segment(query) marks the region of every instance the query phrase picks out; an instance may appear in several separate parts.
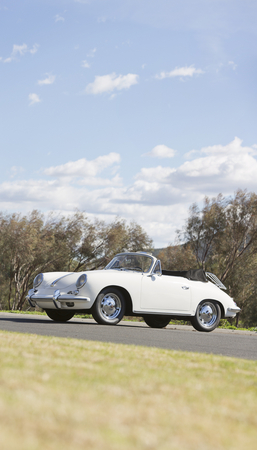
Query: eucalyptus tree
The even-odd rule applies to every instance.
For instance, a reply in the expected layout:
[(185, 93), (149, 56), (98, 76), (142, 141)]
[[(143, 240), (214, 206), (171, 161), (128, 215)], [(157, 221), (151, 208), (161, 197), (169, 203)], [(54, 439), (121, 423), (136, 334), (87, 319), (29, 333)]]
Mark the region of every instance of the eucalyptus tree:
[(45, 217), (41, 212), (35, 210), (27, 215), (23, 215), (15, 213), (10, 215), (0, 214), (0, 259), (1, 307), (11, 309), (22, 309), (26, 300), (26, 295), (36, 274), (45, 271), (79, 271), (103, 267), (115, 254), (124, 250), (142, 250), (152, 246), (152, 242), (141, 226), (133, 222), (128, 224), (123, 220), (117, 218), (107, 225), (104, 221), (94, 220), (89, 220), (85, 212), (77, 211), (67, 216), (62, 216), (51, 213)]
[[(202, 268), (207, 271), (215, 273), (228, 288), (230, 295), (235, 298), (242, 310), (241, 318), (246, 321), (250, 308), (254, 310), (257, 300), (255, 296), (257, 292), (257, 197), (256, 193), (238, 190), (233, 197), (226, 198), (221, 194), (213, 198), (205, 197), (202, 209), (196, 203), (190, 207), (189, 214), (184, 227), (178, 231), (178, 241), (180, 245), (170, 246), (159, 255), (168, 268), (175, 270), (188, 269), (190, 264), (192, 268)], [(241, 317), (237, 314), (237, 320)]]

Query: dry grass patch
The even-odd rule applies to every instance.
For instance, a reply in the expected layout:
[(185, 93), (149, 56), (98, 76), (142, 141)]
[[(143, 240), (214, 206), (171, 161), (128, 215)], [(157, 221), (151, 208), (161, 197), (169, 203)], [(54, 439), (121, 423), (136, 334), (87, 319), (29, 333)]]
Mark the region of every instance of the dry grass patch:
[(103, 450), (158, 449), (207, 450), (212, 449), (255, 450), (257, 441), (257, 362), (217, 356), (140, 347), (14, 333), (0, 332), (0, 435), (1, 447), (5, 450), (44, 450), (99, 449)]

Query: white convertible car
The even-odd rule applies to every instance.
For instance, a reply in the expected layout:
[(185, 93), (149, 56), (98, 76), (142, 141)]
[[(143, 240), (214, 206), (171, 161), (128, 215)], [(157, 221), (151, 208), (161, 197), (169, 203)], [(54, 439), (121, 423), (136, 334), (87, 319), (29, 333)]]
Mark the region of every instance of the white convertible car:
[(124, 252), (116, 255), (104, 269), (81, 272), (58, 272), (40, 273), (35, 277), (33, 287), (29, 292), (27, 298), (32, 307), (37, 305), (44, 310), (51, 319), (58, 322), (65, 322), (72, 318), (74, 314), (82, 312), (92, 314), (95, 320), (100, 324), (116, 325), (125, 315), (142, 316), (149, 327), (160, 328), (166, 327), (172, 318), (190, 321), (196, 330), (210, 332), (218, 326), (221, 318), (233, 318), (240, 310), (232, 298), (223, 291), (225, 287), (216, 276), (202, 270), (174, 271), (161, 270), (161, 262), (151, 255), (143, 252)]

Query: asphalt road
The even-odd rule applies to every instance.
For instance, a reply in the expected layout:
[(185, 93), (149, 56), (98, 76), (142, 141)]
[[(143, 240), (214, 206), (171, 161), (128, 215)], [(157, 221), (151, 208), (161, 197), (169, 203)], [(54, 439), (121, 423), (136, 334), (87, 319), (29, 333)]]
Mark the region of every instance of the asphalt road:
[(54, 322), (45, 316), (37, 315), (29, 315), (9, 313), (0, 313), (0, 329), (2, 330), (33, 334), (90, 340), (97, 341), (148, 346), (166, 349), (178, 350), (222, 355), (240, 358), (257, 360), (257, 332), (217, 329), (210, 333), (203, 333), (195, 331), (192, 326), (184, 326), (170, 325), (164, 329), (152, 329), (141, 322), (133, 322), (123, 321), (119, 324), (115, 326), (97, 325), (93, 319), (85, 319), (73, 318), (68, 322), (63, 324)]

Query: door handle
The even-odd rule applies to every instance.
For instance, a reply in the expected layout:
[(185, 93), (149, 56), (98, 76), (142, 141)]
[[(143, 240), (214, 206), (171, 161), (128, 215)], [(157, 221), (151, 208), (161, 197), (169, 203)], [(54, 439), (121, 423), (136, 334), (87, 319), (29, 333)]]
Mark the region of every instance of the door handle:
[(190, 288), (187, 286), (182, 286), (182, 289), (187, 290)]

